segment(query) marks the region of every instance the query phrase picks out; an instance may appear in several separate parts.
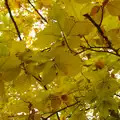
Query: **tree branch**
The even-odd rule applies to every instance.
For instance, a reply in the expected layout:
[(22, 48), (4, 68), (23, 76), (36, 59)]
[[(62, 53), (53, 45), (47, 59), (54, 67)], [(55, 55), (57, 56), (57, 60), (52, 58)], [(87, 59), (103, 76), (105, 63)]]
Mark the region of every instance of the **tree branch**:
[(16, 21), (15, 21), (10, 8), (8, 2), (8, 0), (5, 0), (5, 4), (7, 8), (11, 19), (14, 25), (17, 32), (18, 36), (20, 40), (21, 42), (22, 40), (19, 29), (17, 25)]
[(85, 16), (97, 29), (100, 34), (105, 40), (110, 48), (112, 48), (111, 43), (108, 38), (108, 37), (104, 35), (104, 33), (98, 24), (93, 20), (89, 14), (85, 14), (82, 16)]
[(31, 2), (32, 1), (28, 0), (28, 2), (33, 8), (40, 17), (47, 23), (49, 22), (46, 20), (47, 19), (43, 17), (35, 7)]
[(31, 102), (22, 100), (24, 101), (24, 102), (29, 104), (28, 107), (29, 111), (28, 120), (36, 120), (34, 119), (35, 111), (33, 107), (32, 109), (33, 104)]
[(60, 120), (60, 118), (58, 112), (56, 114), (58, 120)]
[[(102, 52), (112, 54), (116, 56), (120, 57), (120, 55), (113, 52), (107, 51), (109, 50), (106, 51), (102, 50), (98, 50), (90, 48), (83, 47), (85, 48), (81, 51), (76, 53), (75, 55), (77, 55), (89, 50), (91, 51), (98, 52)], [(101, 48), (103, 47), (100, 48), (103, 49), (105, 47)], [(94, 48), (96, 48), (95, 46)]]
[(46, 118), (42, 118), (46, 120), (57, 113), (62, 111), (70, 107), (77, 105), (77, 104), (81, 102), (79, 101), (78, 101), (74, 103), (65, 107), (54, 112), (47, 117)]
[[(108, 52), (118, 56), (120, 56), (119, 52), (118, 54), (119, 49), (116, 49), (112, 47), (112, 43), (111, 42), (108, 38), (108, 37), (104, 35), (104, 33), (101, 28), (100, 25), (99, 25), (93, 20), (89, 14), (85, 14), (82, 16), (85, 16), (97, 29), (100, 34), (104, 39), (107, 43), (107, 47), (110, 49), (111, 49), (116, 53)], [(102, 19), (103, 19), (103, 18), (102, 17)]]

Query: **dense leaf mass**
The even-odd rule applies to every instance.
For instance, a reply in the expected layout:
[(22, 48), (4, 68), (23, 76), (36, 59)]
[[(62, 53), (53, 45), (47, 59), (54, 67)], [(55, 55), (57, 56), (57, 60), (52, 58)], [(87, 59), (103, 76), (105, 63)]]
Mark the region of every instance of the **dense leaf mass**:
[(0, 120), (120, 120), (120, 0), (0, 0)]

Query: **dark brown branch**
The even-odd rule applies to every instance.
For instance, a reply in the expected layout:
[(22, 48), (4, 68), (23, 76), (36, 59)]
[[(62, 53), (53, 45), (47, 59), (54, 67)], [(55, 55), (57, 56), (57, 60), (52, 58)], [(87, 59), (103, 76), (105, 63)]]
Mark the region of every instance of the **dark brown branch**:
[(120, 117), (119, 113), (114, 110), (109, 110), (111, 116), (118, 119), (119, 120), (120, 118)]
[(119, 52), (118, 54), (119, 49), (116, 49), (112, 47), (112, 43), (111, 42), (108, 38), (108, 37), (104, 35), (104, 33), (99, 25), (93, 20), (89, 14), (84, 14), (85, 17), (95, 26), (100, 34), (104, 39), (107, 43), (107, 47), (115, 52), (115, 53), (110, 52), (108, 53), (114, 54), (118, 56), (120, 56)]
[(28, 120), (36, 120), (34, 118), (35, 112), (34, 108), (31, 107), (33, 106), (31, 102), (27, 101), (24, 101), (24, 102), (29, 104), (28, 107), (29, 111)]
[(5, 0), (5, 4), (7, 8), (11, 19), (14, 25), (17, 32), (18, 36), (20, 40), (21, 42), (22, 40), (19, 29), (17, 25), (16, 21), (15, 21), (10, 8), (8, 2), (8, 0)]
[[(42, 78), (41, 77), (37, 78), (35, 75), (31, 74), (33, 78), (34, 77), (38, 82), (42, 82)], [(45, 84), (44, 86), (43, 86), (45, 90), (48, 90)]]
[(77, 104), (81, 102), (79, 101), (76, 102), (63, 108), (54, 112), (48, 116), (49, 117), (43, 118), (46, 120), (57, 113), (62, 111), (70, 107), (77, 105)]
[(100, 34), (105, 40), (110, 48), (112, 48), (111, 43), (108, 38), (108, 37), (104, 35), (104, 33), (98, 24), (93, 20), (89, 14), (84, 14), (85, 17), (95, 26)]
[(46, 20), (47, 19), (43, 17), (35, 7), (31, 2), (32, 1), (28, 0), (28, 2), (33, 8), (40, 17), (47, 23), (49, 22)]
[[(117, 56), (120, 57), (120, 54), (118, 54), (118, 50), (114, 49), (114, 48), (110, 48), (110, 47), (99, 47), (99, 46), (91, 46), (89, 50), (91, 50), (91, 51), (95, 51), (95, 52), (106, 52), (106, 53), (109, 53)], [(112, 50), (113, 52), (110, 52), (109, 50)], [(103, 49), (103, 50), (100, 50), (100, 49)], [(99, 49), (99, 50), (98, 50)], [(106, 49), (106, 50), (105, 50)]]
[(120, 97), (120, 95), (116, 94), (115, 95), (115, 96)]
[[(63, 31), (62, 34), (62, 36), (66, 45), (70, 52), (74, 54), (75, 55), (77, 55), (89, 50), (91, 51), (100, 52), (104, 52), (112, 54), (120, 57), (120, 54), (118, 54), (118, 50), (120, 49), (115, 50), (117, 49), (115, 49), (111, 46), (111, 42), (108, 40), (107, 36), (104, 36), (104, 34), (102, 30), (98, 24), (87, 14), (84, 16), (88, 16), (89, 20), (95, 25), (103, 38), (108, 42), (108, 46), (101, 47), (97, 46), (91, 46), (87, 40), (84, 36), (82, 36), (85, 40), (88, 46), (88, 47), (83, 46), (79, 46), (83, 49), (79, 52), (74, 50), (70, 47), (68, 43), (65, 35)], [(108, 51), (110, 50), (114, 51), (112, 52)], [(62, 29), (61, 30), (62, 32)], [(100, 50), (101, 49), (103, 50)], [(104, 50), (105, 49), (107, 50)]]
[(58, 120), (60, 120), (60, 118), (58, 112), (56, 114)]
[[(101, 47), (97, 46), (99, 47), (95, 46), (90, 46), (90, 44), (88, 48), (83, 46), (79, 46), (83, 49), (82, 50), (78, 52), (79, 51), (75, 51), (71, 49), (65, 37), (64, 39), (66, 44), (71, 53), (74, 53), (72, 54), (76, 55), (80, 54), (89, 50), (90, 51), (98, 52), (102, 52), (112, 54), (116, 56), (120, 57), (120, 53), (119, 55), (118, 53), (115, 49), (108, 47)], [(113, 50), (113, 52), (111, 52), (108, 50)], [(101, 49), (103, 50), (100, 50)], [(105, 49), (107, 50), (104, 50)]]
[[(77, 55), (87, 51), (89, 50), (89, 51), (94, 51), (94, 52), (104, 52), (104, 53), (109, 53), (109, 54), (112, 54), (114, 55), (120, 57), (120, 55), (113, 52), (111, 52), (107, 50), (105, 51), (104, 50), (96, 50), (95, 48), (97, 48), (97, 47), (94, 47), (94, 49), (92, 49), (92, 47), (90, 48), (83, 47), (83, 50), (79, 52), (76, 52), (76, 54), (75, 55)], [(103, 49), (104, 47), (100, 47), (101, 49)], [(99, 48), (99, 47), (98, 48)]]

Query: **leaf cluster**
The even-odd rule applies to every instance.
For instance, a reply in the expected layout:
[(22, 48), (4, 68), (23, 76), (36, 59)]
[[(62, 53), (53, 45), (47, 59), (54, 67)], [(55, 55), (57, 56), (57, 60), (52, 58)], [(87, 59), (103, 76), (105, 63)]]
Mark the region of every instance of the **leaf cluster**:
[(0, 75), (0, 120), (53, 120), (85, 120), (89, 119), (94, 120), (120, 120), (120, 44), (120, 0), (33, 0), (1, 0), (0, 3)]

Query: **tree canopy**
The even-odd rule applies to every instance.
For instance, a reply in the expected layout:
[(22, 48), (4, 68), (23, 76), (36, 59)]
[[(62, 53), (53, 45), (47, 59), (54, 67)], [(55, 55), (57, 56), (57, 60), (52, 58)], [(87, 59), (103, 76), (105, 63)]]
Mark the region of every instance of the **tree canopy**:
[(120, 120), (120, 0), (0, 0), (0, 120)]

